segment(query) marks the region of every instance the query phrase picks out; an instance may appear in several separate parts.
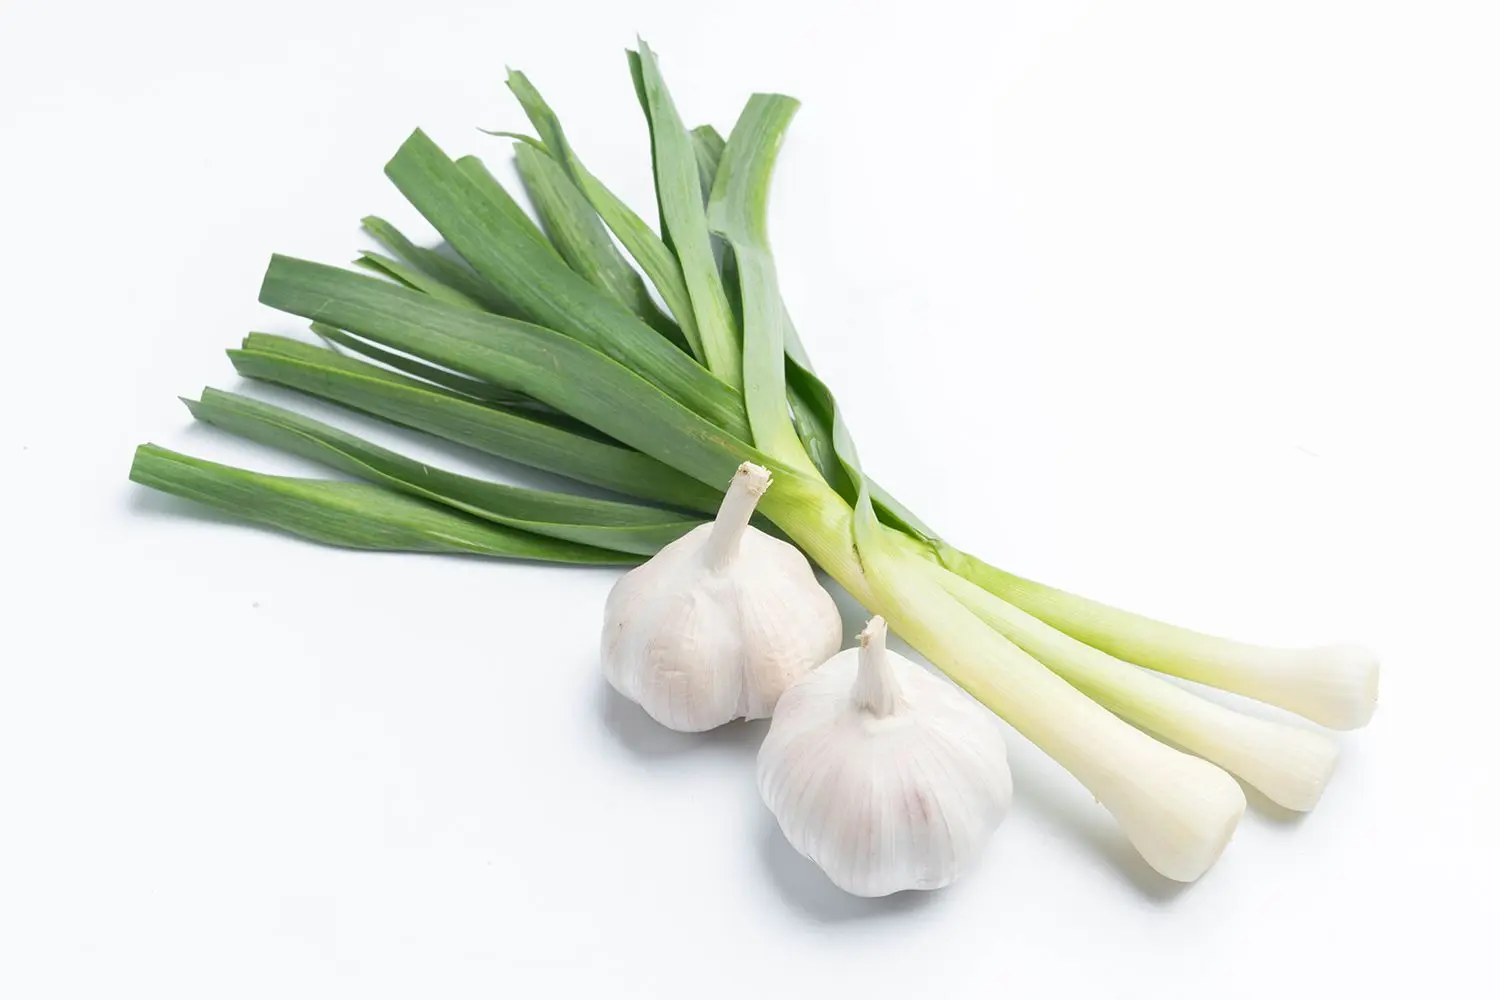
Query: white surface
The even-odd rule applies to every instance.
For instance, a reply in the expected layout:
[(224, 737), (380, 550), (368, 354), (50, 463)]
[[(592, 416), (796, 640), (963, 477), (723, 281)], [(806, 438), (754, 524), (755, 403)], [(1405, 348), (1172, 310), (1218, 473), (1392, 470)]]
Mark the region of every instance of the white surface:
[[(0, 996), (21, 997), (941, 996), (1203, 997), (1479, 995), (1496, 923), (1494, 728), (1497, 395), (1500, 35), (1493, 3), (1050, 3), (865, 5), (857, 15), (814, 2), (719, 4), (26, 3), (0, 5), (0, 168), (7, 387), (0, 394), (6, 650), (0, 674)], [(1014, 569), (1183, 623), (1271, 643), (1361, 639), (1384, 655), (1382, 705), (1370, 729), (1346, 736), (1343, 766), (1317, 812), (1290, 822), (1253, 809), (1218, 868), (1184, 891), (1150, 876), (1085, 791), (1014, 736), (1017, 805), (979, 872), (949, 892), (872, 903), (840, 896), (781, 842), (751, 786), (755, 725), (679, 739), (606, 693), (593, 658), (598, 615), (613, 572), (338, 552), (205, 516), (125, 482), (132, 447), (143, 439), (275, 471), (302, 466), (190, 424), (173, 396), (237, 383), (221, 352), (249, 329), (296, 330), (253, 300), (269, 252), (348, 260), (365, 212), (413, 222), (379, 167), (417, 123), (454, 151), (504, 152), (472, 127), (523, 124), (501, 87), (504, 64), (525, 68), (555, 103), (589, 164), (650, 216), (644, 135), (621, 53), (639, 30), (658, 49), (686, 116), (728, 127), (751, 89), (781, 89), (805, 100), (775, 184), (773, 231), (793, 315), (845, 405), (869, 468), (948, 536)]]

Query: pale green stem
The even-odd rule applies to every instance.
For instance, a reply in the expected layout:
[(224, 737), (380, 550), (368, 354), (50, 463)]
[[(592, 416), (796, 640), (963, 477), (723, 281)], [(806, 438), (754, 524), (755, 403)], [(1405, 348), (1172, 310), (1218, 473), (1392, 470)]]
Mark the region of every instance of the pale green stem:
[(1245, 715), (1200, 697), (1159, 676), (1078, 641), (946, 569), (929, 563), (928, 569), (950, 593), (991, 626), (1090, 697), (1124, 719), (1234, 773), (1285, 808), (1307, 812), (1317, 803), (1337, 762), (1338, 743), (1321, 733)]
[(934, 580), (918, 558), (879, 541), (880, 530), (869, 510), (858, 552), (854, 551), (855, 515), (824, 483), (793, 474), (782, 474), (760, 508), (869, 610), (885, 617), (899, 634), (960, 685), (1073, 774), (1113, 814), (1132, 843), (1158, 872), (1177, 881), (1191, 881), (1202, 875), (1221, 854), (1243, 813), (1245, 798), (1237, 783), (1218, 767), (1165, 745), (1107, 712), (978, 618)]
[(1368, 724), (1378, 696), (1379, 664), (1372, 653), (1360, 647), (1339, 645), (1309, 649), (1268, 648), (1215, 637), (1146, 618), (1007, 573), (955, 549), (944, 547), (938, 558), (955, 573), (1084, 643), (1136, 664), (1278, 706), (1334, 729), (1354, 729)]

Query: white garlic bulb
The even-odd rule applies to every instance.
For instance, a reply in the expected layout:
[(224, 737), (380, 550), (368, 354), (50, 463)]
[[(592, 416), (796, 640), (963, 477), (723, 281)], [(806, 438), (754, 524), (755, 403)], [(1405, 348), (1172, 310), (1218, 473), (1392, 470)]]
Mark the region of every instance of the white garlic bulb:
[(838, 650), (843, 632), (840, 615), (830, 595), (819, 585), (806, 558), (793, 546), (748, 525), (757, 502), (770, 485), (769, 471), (747, 462), (738, 469), (713, 524), (700, 525), (621, 578), (608, 596), (601, 647), (604, 674), (611, 685), (665, 726), (683, 732), (705, 731), (738, 718), (767, 718), (788, 685)]
[(976, 857), (1007, 811), (1013, 792), (1004, 742), (995, 717), (960, 690), (885, 647), (886, 622), (877, 615), (860, 635), (860, 649), (842, 651), (791, 687), (780, 700), (758, 758), (759, 792), (794, 848), (817, 864), (840, 888), (859, 896), (881, 896), (907, 889), (935, 889), (953, 882)]

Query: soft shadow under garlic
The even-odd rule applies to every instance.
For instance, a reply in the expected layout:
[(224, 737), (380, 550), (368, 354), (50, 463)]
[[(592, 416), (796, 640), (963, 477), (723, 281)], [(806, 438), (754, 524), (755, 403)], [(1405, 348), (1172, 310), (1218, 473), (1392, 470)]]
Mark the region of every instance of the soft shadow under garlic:
[(1241, 783), (1246, 795), (1249, 813), (1275, 827), (1291, 829), (1300, 825), (1312, 813), (1308, 811), (1298, 811), (1290, 809), (1276, 803), (1254, 787), (1242, 781)]
[(1196, 883), (1178, 882), (1159, 874), (1145, 860), (1102, 806), (1078, 786), (1059, 780), (1059, 770), (1030, 745), (1018, 746), (1018, 739), (1012, 738), (1011, 768), (1017, 791), (1014, 810), (1038, 816), (1050, 835), (1077, 843), (1086, 853), (1103, 858), (1108, 869), (1145, 897), (1159, 904), (1169, 904)]
[(598, 682), (596, 702), (598, 715), (604, 728), (619, 745), (636, 757), (649, 760), (702, 752), (725, 747), (745, 758), (748, 782), (753, 771), (754, 757), (768, 727), (768, 720), (732, 722), (705, 732), (684, 733), (671, 730), (653, 719), (638, 705), (621, 695), (601, 677)]

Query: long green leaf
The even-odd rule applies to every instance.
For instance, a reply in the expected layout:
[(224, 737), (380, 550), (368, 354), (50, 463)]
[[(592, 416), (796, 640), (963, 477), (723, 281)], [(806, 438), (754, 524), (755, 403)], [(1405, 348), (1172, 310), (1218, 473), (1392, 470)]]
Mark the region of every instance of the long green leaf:
[[(512, 71), (508, 74), (507, 85), (542, 138), (542, 145), (566, 170), (600, 217), (638, 264), (659, 293), (683, 334), (693, 355), (702, 363), (705, 359), (691, 300), (680, 266), (674, 253), (649, 225), (587, 170), (570, 145), (554, 112), (523, 73)], [(513, 133), (494, 132), (490, 134), (509, 136)]]
[[(554, 392), (569, 396), (589, 394), (591, 387), (572, 377), (572, 359), (583, 359), (583, 367), (597, 369), (593, 359), (611, 360), (610, 356), (574, 338), (540, 326), (443, 304), (412, 290), (336, 268), (277, 255), (271, 259), (261, 291), (261, 301), (270, 306), (353, 333), (395, 349), (551, 403), (531, 388), (540, 379)], [(628, 370), (633, 380), (656, 387), (672, 399), (743, 441), (749, 434), (741, 400), (722, 383), (658, 335), (639, 324), (660, 353), (634, 365), (615, 357), (607, 371)], [(602, 430), (615, 420), (601, 418), (588, 422)]]
[[(437, 392), (455, 398), (466, 398), (446, 388), (342, 354), (325, 345), (318, 345), (277, 334), (251, 332), (242, 340), (241, 348), (255, 352), (272, 354), (310, 363), (317, 366), (371, 375), (392, 383), (416, 389)], [(331, 329), (319, 324), (313, 324), (320, 329)]]
[(562, 166), (547, 151), (525, 143), (516, 143), (515, 150), (518, 169), (530, 199), (541, 217), (544, 231), (574, 270), (680, 347), (688, 346), (681, 331), (655, 304), (642, 277), (618, 249), (598, 214)]
[(645, 99), (651, 124), (657, 193), (665, 232), (680, 264), (692, 303), (709, 369), (736, 388), (743, 383), (740, 339), (712, 250), (698, 172), (698, 159), (692, 138), (677, 111), (651, 49), (642, 41), (631, 65)]
[(352, 263), (374, 273), (387, 277), (411, 289), (423, 292), (449, 304), (474, 309), (486, 309), (482, 304), (459, 291), (398, 260), (370, 251), (365, 251)]
[[(444, 373), (453, 381), (466, 379), (489, 394), (488, 398), (475, 397), (471, 391), (463, 391), (419, 377), (414, 379), (405, 372), (380, 367), (339, 352), (338, 347), (345, 346), (376, 360), (391, 353), (323, 324), (314, 323), (310, 326), (325, 342), (324, 348), (278, 335), (251, 332), (243, 341), (242, 349), (296, 358), (320, 367), (330, 365), (361, 375), (369, 375), (516, 413), (592, 440), (613, 443), (608, 436), (521, 393), (513, 393), (513, 399), (502, 399), (501, 394), (509, 391), (454, 373)], [(421, 363), (407, 363), (411, 371), (419, 372), (426, 366)]]
[(560, 260), (561, 256), (542, 231), (503, 185), (490, 171), (483, 161), (475, 156), (469, 155), (460, 157), (453, 163), (459, 173), (465, 177), (497, 207), (516, 230), (522, 232), (554, 257)]
[[(447, 371), (405, 356), (386, 351), (325, 324), (314, 322), (311, 326), (313, 332), (332, 346), (343, 347), (415, 377), (484, 401), (551, 410), (521, 394)], [(355, 263), (393, 279), (410, 289), (423, 292), (444, 303), (480, 311), (490, 311), (483, 303), (426, 272), (366, 251)]]
[[(737, 394), (627, 310), (576, 274), (554, 252), (541, 252), (534, 241), (516, 227), (422, 132), (416, 131), (387, 166), (387, 173), (405, 195), (479, 272), (502, 287), (532, 321), (565, 334), (601, 352), (672, 392), (674, 396), (726, 427), (740, 427), (743, 409)], [(687, 396), (675, 391), (687, 383), (697, 388)]]
[(436, 281), (483, 305), (485, 309), (500, 315), (515, 317), (520, 315), (518, 308), (498, 289), (467, 266), (432, 249), (416, 245), (390, 223), (378, 217), (368, 216), (362, 220), (362, 226), (370, 236), (405, 263)]
[(637, 99), (646, 121), (651, 162), (651, 174), (656, 195), (659, 229), (663, 242), (676, 259), (676, 252), (663, 204), (660, 190), (661, 174), (659, 167), (659, 153), (656, 138), (656, 117), (653, 113), (645, 82), (640, 53), (635, 50), (626, 50), (625, 54)]
[(770, 182), (779, 145), (798, 105), (795, 100), (777, 95), (754, 95), (733, 130), (720, 163), (707, 212), (708, 226), (727, 241), (734, 254), (743, 313), (745, 402), (757, 446), (785, 461), (813, 468), (789, 417), (785, 376), (786, 360), (784, 322), (785, 314), (768, 239), (766, 218)]
[(481, 404), (363, 362), (295, 341), (276, 346), (252, 335), (245, 348), (228, 352), (240, 375), (278, 384), (499, 457), (626, 495), (696, 511), (711, 512), (717, 509), (722, 493), (630, 448), (589, 438), (558, 428), (527, 413)]
[(427, 364), (421, 361), (388, 351), (328, 325), (315, 322), (311, 324), (311, 331), (331, 346), (345, 348), (395, 370), (467, 397), (489, 403), (496, 403), (522, 407), (541, 406), (522, 394)]
[(129, 476), (135, 483), (208, 505), (244, 520), (262, 524), (331, 545), (370, 550), (465, 554), (580, 564), (628, 564), (640, 561), (638, 556), (536, 535), (472, 517), (445, 507), (368, 484), (264, 475), (194, 458), (149, 443), (138, 447)]
[[(442, 305), (419, 293), (339, 269), (279, 256), (273, 258), (261, 290), (263, 303), (336, 326), (447, 368), (525, 393), (709, 485), (722, 489), (740, 463), (749, 459), (787, 470), (787, 464), (760, 455), (749, 443), (691, 409), (630, 368), (572, 338), (546, 328)], [(692, 373), (720, 386), (709, 374), (653, 333), (656, 342), (689, 365)], [(698, 385), (678, 384), (677, 391), (711, 412), (715, 408), (694, 390)], [(730, 414), (715, 414), (730, 424)]]
[(706, 208), (710, 198), (717, 173), (727, 142), (712, 125), (700, 125), (691, 130), (695, 157), (698, 167), (699, 178), (703, 201)]
[[(847, 502), (854, 504), (856, 492), (835, 451), (832, 438), (832, 395), (823, 387), (827, 409), (810, 397), (804, 382), (811, 372), (792, 321), (783, 304), (784, 339), (787, 351), (786, 394), (792, 423), (809, 457), (826, 482), (838, 490)], [(726, 145), (725, 141), (712, 125), (702, 125), (692, 129), (704, 202), (708, 205)], [(740, 281), (734, 254), (724, 244), (723, 238), (715, 234), (714, 241), (724, 286), (738, 323), (743, 331), (743, 309), (740, 300)]]
[(699, 519), (658, 508), (512, 486), (455, 474), (385, 449), (346, 432), (285, 409), (239, 395), (206, 388), (200, 401), (184, 400), (196, 418), (251, 439), (323, 463), (339, 471), (521, 530), (618, 551), (649, 555), (703, 522)]
[[(864, 486), (881, 521), (929, 545), (937, 535), (877, 483), (863, 476), (852, 441), (830, 389), (818, 378), (778, 290), (773, 301), (765, 282), (775, 283), (774, 265), (765, 229), (765, 212), (771, 169), (777, 144), (797, 105), (789, 99), (757, 94), (751, 99), (734, 131), (740, 136), (737, 160), (723, 171), (725, 150), (713, 141), (711, 127), (700, 126), (694, 134), (708, 136), (698, 144), (703, 168), (713, 168), (717, 185), (723, 173), (717, 213), (711, 202), (710, 219), (735, 229), (756, 264), (750, 287), (743, 285), (738, 256), (732, 250), (724, 256), (726, 286), (759, 289), (760, 307), (756, 327), (741, 316), (747, 339), (747, 381), (751, 371), (764, 372), (774, 367), (774, 344), (768, 345), (765, 334), (776, 335), (778, 328), (765, 326), (765, 318), (780, 310), (779, 332), (784, 359), (783, 393), (794, 432), (809, 459), (828, 484), (853, 506)], [(773, 377), (761, 400), (762, 412), (773, 424), (781, 421)], [(759, 339), (751, 336), (758, 328), (761, 332)]]
[[(713, 186), (726, 144), (724, 139), (710, 124), (694, 127), (691, 132), (698, 169), (702, 198), (706, 209), (710, 200)], [(736, 327), (743, 333), (743, 312), (739, 299), (738, 279), (732, 273), (733, 256), (722, 237), (711, 232), (710, 244)]]

